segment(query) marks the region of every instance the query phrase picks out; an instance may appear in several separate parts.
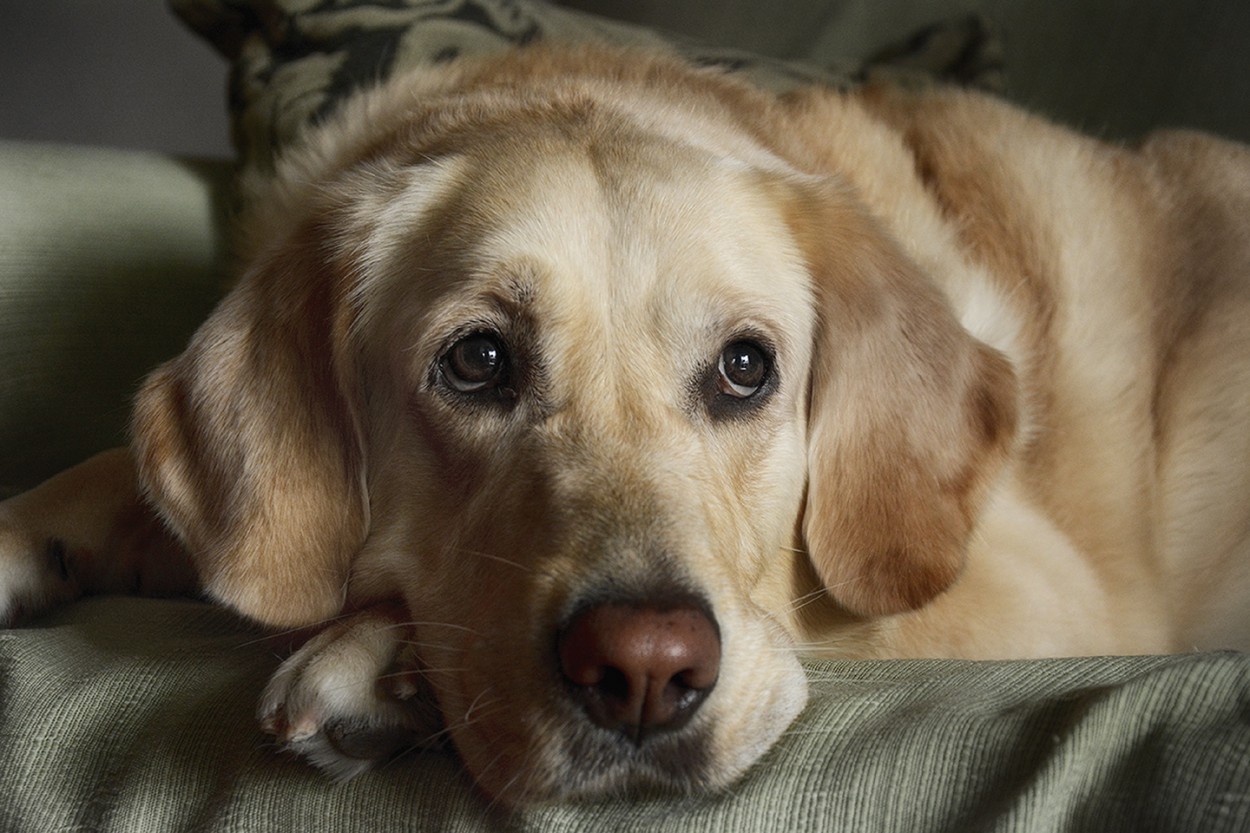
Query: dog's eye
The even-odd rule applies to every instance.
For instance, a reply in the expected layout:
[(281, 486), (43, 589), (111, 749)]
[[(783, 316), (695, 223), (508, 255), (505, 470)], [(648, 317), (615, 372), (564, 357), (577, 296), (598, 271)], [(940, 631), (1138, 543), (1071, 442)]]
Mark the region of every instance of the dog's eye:
[(736, 341), (726, 346), (720, 355), (718, 368), (719, 372), (719, 389), (721, 393), (740, 399), (746, 399), (758, 393), (768, 379), (770, 366), (767, 354), (759, 345), (749, 341)]
[(488, 333), (476, 333), (458, 340), (441, 359), (442, 373), (449, 386), (460, 393), (474, 393), (499, 388), (507, 379), (507, 357), (505, 349), (497, 337)]

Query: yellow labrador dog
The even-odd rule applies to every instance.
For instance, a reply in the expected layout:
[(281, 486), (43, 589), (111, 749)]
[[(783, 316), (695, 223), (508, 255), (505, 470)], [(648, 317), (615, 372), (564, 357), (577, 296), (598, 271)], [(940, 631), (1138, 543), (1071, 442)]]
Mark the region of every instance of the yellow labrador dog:
[(155, 371), (138, 396), (131, 450), (109, 452), (0, 507), (0, 617), (13, 618), (87, 591), (191, 587), (269, 626), (321, 629), (280, 668), (261, 701), (266, 730), (341, 775), (431, 734), (450, 740), (484, 793), (512, 806), (650, 785), (709, 790), (728, 785), (770, 746), (806, 702), (799, 657), (1026, 657), (1250, 646), (1250, 151), (1209, 137), (1169, 132), (1128, 150), (1080, 137), (989, 98), (960, 91), (813, 90), (776, 98), (722, 75), (649, 54), (535, 48), (488, 62), (427, 71), (360, 97), (280, 166), (247, 224), (253, 235), (240, 280), (180, 356)]

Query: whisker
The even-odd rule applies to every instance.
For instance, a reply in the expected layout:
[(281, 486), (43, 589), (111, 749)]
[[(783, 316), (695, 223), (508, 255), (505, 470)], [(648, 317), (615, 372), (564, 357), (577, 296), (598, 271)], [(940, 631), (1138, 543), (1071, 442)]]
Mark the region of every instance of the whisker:
[(481, 701), (487, 694), (493, 690), (493, 687), (489, 686), (481, 691), (473, 700), (465, 711), (464, 717), (462, 719), (466, 725), (472, 721), (472, 714), (478, 706)]
[(820, 659), (846, 659), (846, 656), (830, 657), (826, 652), (838, 650), (847, 640), (837, 637), (832, 637), (826, 640), (797, 642), (791, 645), (782, 647), (771, 647), (766, 649), (769, 653), (794, 655), (821, 654)]
[(446, 628), (463, 632), (479, 637), (484, 637), (483, 633), (467, 626), (454, 623), (434, 621), (430, 620), (426, 621), (411, 620), (387, 626), (388, 628), (427, 627)]
[(294, 627), (277, 631), (269, 632), (257, 638), (239, 643), (234, 647), (238, 648), (245, 648), (264, 643), (283, 637), (300, 633), (304, 631), (318, 631), (356, 615), (357, 611), (341, 613), (335, 616), (304, 626)]
[(486, 707), (481, 708), (479, 714), (474, 716), (469, 721), (461, 720), (454, 723), (445, 724), (443, 728), (427, 737), (427, 741), (440, 740), (450, 736), (452, 732), (466, 728), (495, 714), (504, 713), (506, 704), (504, 700), (500, 699), (488, 703)]
[(454, 647), (445, 643), (402, 639), (397, 641), (398, 644), (420, 648), (425, 648), (435, 650), (452, 650)]
[(419, 669), (421, 674), (446, 674), (463, 673), (466, 669), (462, 666), (446, 666), (442, 667), (423, 667)]
[(530, 573), (535, 571), (529, 566), (496, 554), (461, 547), (457, 547), (456, 551), (462, 553), (498, 562), (525, 572)]
[[(517, 791), (523, 793), (529, 791), (535, 776), (534, 758), (538, 753), (537, 749), (530, 747), (525, 752), (522, 759), (514, 769), (514, 773), (496, 792), (488, 806), (491, 811), (497, 810), (506, 799), (507, 794), (513, 790), (523, 778), (527, 779), (525, 784)], [(497, 763), (502, 755), (502, 750), (500, 754), (495, 757), (486, 771)]]
[(789, 612), (796, 612), (809, 605), (819, 600), (827, 594), (826, 588), (822, 586), (792, 600), (788, 606)]

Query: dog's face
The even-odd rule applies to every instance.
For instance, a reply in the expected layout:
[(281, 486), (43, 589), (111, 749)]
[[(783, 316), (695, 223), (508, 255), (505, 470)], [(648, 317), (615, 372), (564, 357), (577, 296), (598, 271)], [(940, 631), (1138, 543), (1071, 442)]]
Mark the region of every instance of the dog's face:
[[(801, 674), (786, 646), (785, 625), (753, 598), (761, 573), (789, 560), (805, 478), (808, 359), (814, 324), (812, 286), (793, 242), (752, 175), (686, 148), (632, 137), (590, 149), (551, 135), (494, 143), (489, 157), (458, 157), (414, 173), (412, 192), (395, 199), (437, 200), (424, 211), (398, 210), (405, 223), (362, 286), (361, 350), (370, 375), (369, 464), (373, 525), (358, 569), (381, 569), (396, 577), (419, 620), (418, 637), (458, 749), (488, 791), (544, 796), (617, 785), (627, 773), (665, 783), (712, 786), (742, 769), (786, 725), (804, 702)], [(673, 638), (663, 649), (708, 654), (685, 658), (706, 679), (697, 687), (673, 672), (680, 696), (707, 698), (640, 727), (626, 718), (590, 720), (577, 684), (570, 630), (592, 611), (617, 610), (648, 639), (665, 626), (630, 610), (694, 620), (705, 644)], [(581, 639), (602, 638), (593, 625)]]
[(306, 624), (371, 599), (400, 593), (412, 611), (419, 650), (451, 737), (475, 779), (488, 793), (516, 803), (645, 784), (714, 789), (731, 781), (772, 743), (805, 703), (805, 683), (792, 646), (806, 637), (802, 598), (815, 590), (825, 623), (845, 622), (845, 635), (820, 633), (832, 646), (862, 638), (871, 617), (918, 607), (955, 579), (981, 494), (1005, 451), (1013, 419), (1010, 370), (958, 327), (941, 299), (843, 190), (681, 135), (591, 114), (581, 104), (406, 148), (403, 142), (333, 171), (178, 360), (154, 374), (138, 404), (135, 442), (154, 501), (197, 556), (209, 591), (251, 616), (278, 624)]

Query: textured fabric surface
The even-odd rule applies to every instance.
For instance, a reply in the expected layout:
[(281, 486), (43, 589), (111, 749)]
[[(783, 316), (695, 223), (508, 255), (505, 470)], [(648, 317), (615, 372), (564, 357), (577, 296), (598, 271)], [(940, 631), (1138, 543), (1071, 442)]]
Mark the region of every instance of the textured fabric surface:
[(221, 282), (220, 206), (225, 197), (229, 165), (200, 164), (149, 154), (0, 141), (0, 495), (27, 487), (101, 449), (123, 443), (130, 399), (139, 379), (159, 361), (177, 353), (211, 306)]
[[(565, 8), (540, 0), (170, 0), (179, 16), (231, 60), (231, 108), (234, 141), (244, 162), (266, 168), (276, 152), (354, 91), (405, 71), (462, 56), (477, 56), (540, 40), (572, 42), (590, 41), (676, 50), (696, 62), (727, 67), (768, 88), (781, 90), (805, 83), (849, 84), (866, 74), (864, 62), (851, 59), (825, 66), (776, 60), (738, 50), (728, 50)], [(1001, 80), (1000, 52), (996, 39), (981, 17), (970, 17), (927, 29), (880, 57), (876, 67), (903, 67), (911, 79), (935, 73), (960, 83), (996, 86)]]
[(694, 797), (648, 796), (503, 814), (476, 797), (451, 753), (416, 753), (350, 782), (337, 784), (269, 747), (253, 722), (254, 701), (278, 658), (258, 634), (217, 608), (181, 601), (93, 599), (62, 609), (22, 629), (0, 633), (0, 830), (9, 831), (384, 831), (756, 831), (1234, 831), (1250, 829), (1250, 658), (1234, 654), (988, 663), (937, 661), (812, 664), (812, 704), (782, 740), (742, 781), (721, 795)]

